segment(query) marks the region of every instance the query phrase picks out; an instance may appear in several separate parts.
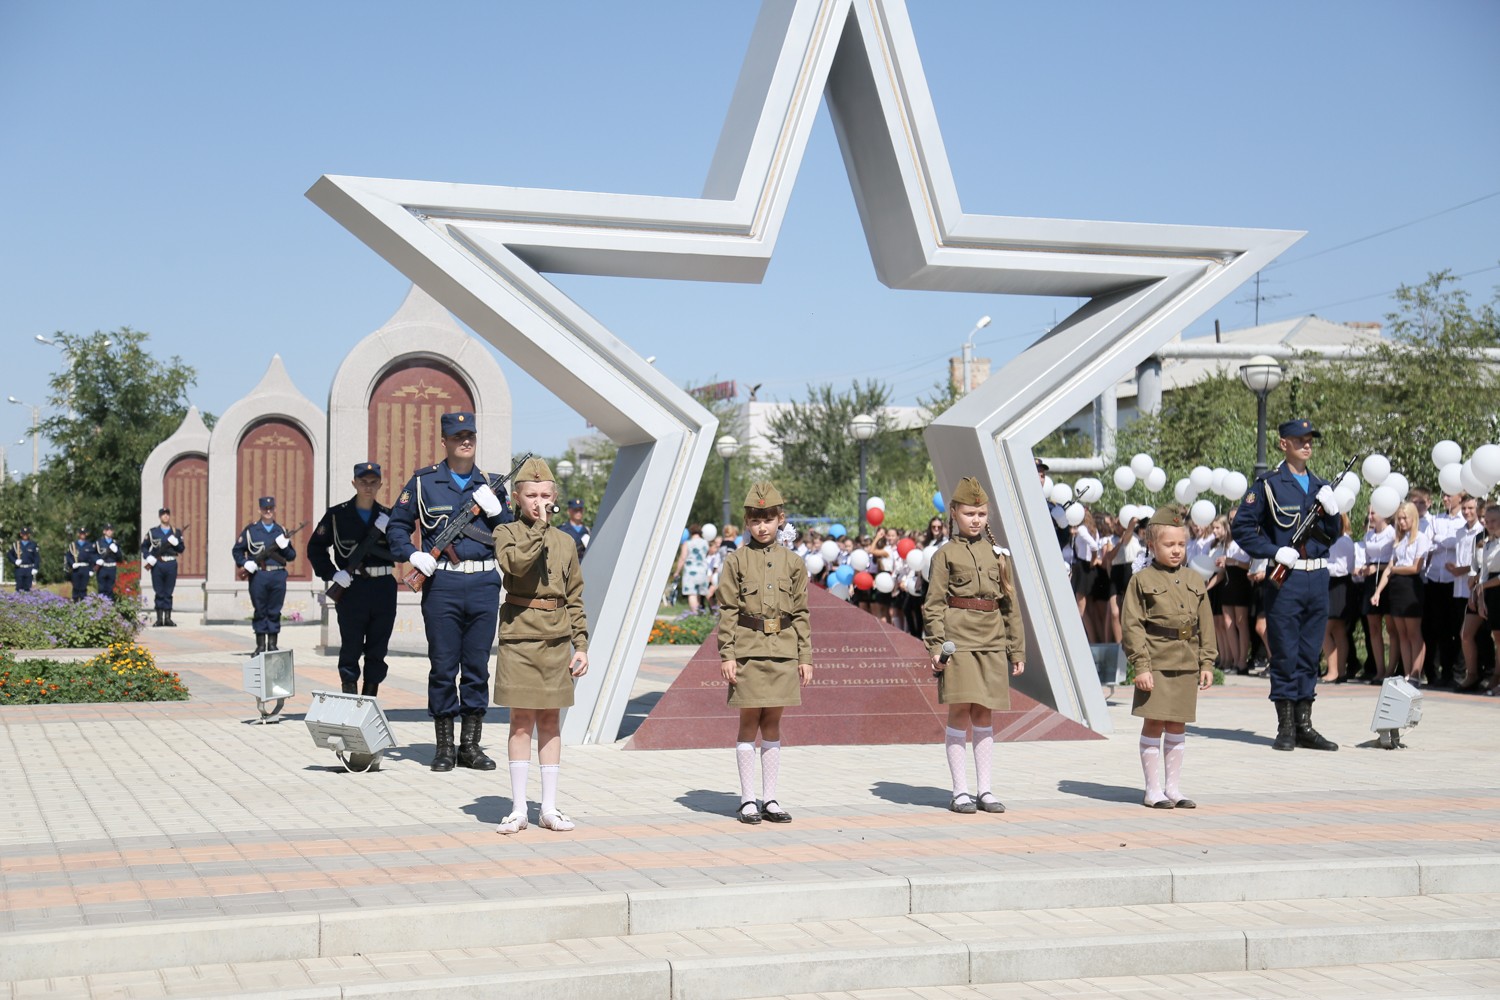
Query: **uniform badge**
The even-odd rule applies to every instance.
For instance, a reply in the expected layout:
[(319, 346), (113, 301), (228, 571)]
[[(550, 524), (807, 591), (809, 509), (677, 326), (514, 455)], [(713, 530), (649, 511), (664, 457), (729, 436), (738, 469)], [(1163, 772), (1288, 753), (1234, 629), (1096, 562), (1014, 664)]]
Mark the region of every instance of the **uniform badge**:
[(1247, 505), (1251, 505), (1255, 503), (1256, 494), (1252, 491), (1245, 494), (1243, 502)]
[(410, 499), (410, 492), (404, 489), (397, 501), (397, 505), (406, 505)]
[(320, 523), (318, 527), (315, 532), (315, 534), (320, 536), (327, 533), (327, 527), (326, 523)]

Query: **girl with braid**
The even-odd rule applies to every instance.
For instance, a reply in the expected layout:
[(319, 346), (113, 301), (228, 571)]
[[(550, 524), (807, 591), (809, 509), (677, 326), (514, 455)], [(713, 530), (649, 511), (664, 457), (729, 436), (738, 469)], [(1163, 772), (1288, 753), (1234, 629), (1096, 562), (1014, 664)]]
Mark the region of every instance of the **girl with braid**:
[[(928, 648), (939, 687), (939, 702), (948, 705), (946, 752), (954, 787), (949, 809), (958, 813), (1004, 813), (1005, 807), (992, 792), (993, 712), (1010, 708), (1009, 677), (1024, 672), (1025, 638), (1007, 556), (988, 527), (988, 496), (975, 478), (964, 477), (949, 499), (952, 541), (933, 554), (924, 612)], [(971, 729), (976, 771), (976, 795), (968, 793), (965, 747)], [(944, 643), (952, 643), (953, 651), (944, 654)]]

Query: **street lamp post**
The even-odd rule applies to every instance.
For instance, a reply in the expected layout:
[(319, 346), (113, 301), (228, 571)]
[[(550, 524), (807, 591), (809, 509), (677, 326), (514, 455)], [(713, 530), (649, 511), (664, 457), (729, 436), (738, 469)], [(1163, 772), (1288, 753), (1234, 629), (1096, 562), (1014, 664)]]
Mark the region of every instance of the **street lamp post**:
[(1253, 476), (1258, 479), (1267, 472), (1267, 396), (1282, 382), (1283, 368), (1275, 359), (1267, 355), (1257, 355), (1239, 369), (1242, 381), (1257, 396), (1257, 458)]
[(715, 447), (716, 451), (724, 459), (723, 495), (723, 510), (721, 526), (731, 523), (730, 463), (733, 457), (740, 448), (740, 444), (736, 438), (729, 434), (725, 434), (718, 438)]
[(965, 394), (972, 389), (971, 376), (973, 341), (974, 336), (979, 330), (988, 326), (991, 322), (991, 316), (985, 315), (978, 320), (966, 339), (961, 352), (962, 360), (962, 386), (960, 394)]
[(866, 476), (867, 466), (867, 450), (868, 442), (877, 431), (877, 420), (869, 414), (858, 414), (850, 420), (848, 427), (850, 433), (859, 443), (859, 463), (858, 536), (863, 536), (866, 523), (866, 506), (868, 497)]
[(13, 404), (31, 407), (32, 414), (32, 428), (31, 433), (33, 441), (33, 463), (32, 474), (36, 475), (39, 471), (39, 435), (40, 407), (22, 401), (13, 396), (9, 396), (8, 401)]

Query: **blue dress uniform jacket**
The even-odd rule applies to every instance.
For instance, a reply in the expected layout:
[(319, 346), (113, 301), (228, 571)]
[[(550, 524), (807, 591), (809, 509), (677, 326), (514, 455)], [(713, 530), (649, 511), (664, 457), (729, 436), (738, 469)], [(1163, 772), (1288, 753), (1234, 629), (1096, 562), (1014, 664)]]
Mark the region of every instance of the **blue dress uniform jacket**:
[(65, 569), (72, 587), (71, 599), (76, 602), (81, 601), (86, 597), (88, 584), (93, 568), (96, 555), (96, 546), (85, 538), (71, 542), (67, 550)]
[(8, 553), (15, 577), (15, 588), (17, 592), (26, 592), (31, 590), (36, 570), (40, 567), (40, 555), (36, 542), (30, 539), (23, 539), (13, 542)]
[[(386, 539), (390, 510), (376, 502), (367, 521), (362, 517), (353, 499), (329, 508), (315, 528), (306, 552), (316, 574), (327, 583), (338, 570), (348, 570), (354, 575), (336, 607), (340, 638), (339, 673), (342, 684), (357, 684), (361, 678), (360, 657), (364, 658), (363, 678), (366, 686), (378, 686), (388, 674), (386, 656), (397, 613), (397, 582), (394, 573), (394, 559)], [(378, 539), (363, 558), (358, 570), (350, 570), (350, 559), (356, 549), (371, 535)]]
[[(497, 517), (479, 516), (452, 546), (459, 561), (455, 566), (440, 556), (439, 567), (422, 589), (422, 609), (429, 650), (429, 714), (435, 718), (450, 718), (456, 715), (483, 715), (489, 703), (489, 653), (497, 634), (501, 580), (495, 564), (493, 529), (514, 519), (506, 508)], [(387, 536), (394, 559), (405, 560), (418, 549), (412, 538), (418, 531), (424, 543), (436, 538), (452, 516), (472, 501), (473, 491), (489, 479), (476, 465), (464, 486), (457, 484), (446, 460), (418, 471), (401, 491), (392, 510)], [(503, 507), (508, 500), (504, 488), (494, 490)]]
[(587, 540), (591, 533), (591, 527), (585, 524), (574, 524), (569, 521), (558, 526), (560, 530), (569, 535), (575, 542), (578, 558), (581, 560), (585, 554), (587, 546)]
[[(1271, 700), (1310, 701), (1315, 697), (1320, 652), (1327, 621), (1328, 572), (1323, 566), (1314, 569), (1300, 568), (1289, 571), (1283, 585), (1279, 588), (1268, 579), (1262, 586), (1270, 657)], [(1279, 548), (1290, 545), (1297, 521), (1316, 505), (1316, 492), (1328, 483), (1309, 470), (1306, 491), (1283, 463), (1257, 481), (1244, 497), (1232, 523), (1232, 538), (1252, 557), (1273, 560)], [(1331, 541), (1343, 532), (1339, 516), (1323, 514), (1317, 524)], [(1324, 560), (1328, 554), (1328, 543), (1309, 538), (1304, 547), (1306, 560)]]
[(95, 546), (96, 585), (99, 594), (113, 601), (118, 562), (123, 554), (117, 539), (110, 537), (101, 537)]
[[(173, 598), (178, 570), (177, 559), (186, 550), (181, 535), (176, 528), (164, 528), (158, 525), (148, 530), (140, 549), (143, 560), (154, 556), (156, 562), (150, 566), (151, 577), (154, 594), (154, 610), (170, 613), (173, 609)], [(175, 538), (175, 544), (168, 539)]]
[(235, 565), (243, 567), (247, 561), (254, 561), (259, 568), (249, 579), (249, 593), (254, 611), (253, 626), (255, 634), (279, 634), (281, 613), (286, 591), (286, 564), (297, 556), (294, 545), (290, 543), (284, 548), (277, 545), (275, 539), (287, 531), (275, 520), (268, 525), (260, 519), (242, 529), (232, 550)]

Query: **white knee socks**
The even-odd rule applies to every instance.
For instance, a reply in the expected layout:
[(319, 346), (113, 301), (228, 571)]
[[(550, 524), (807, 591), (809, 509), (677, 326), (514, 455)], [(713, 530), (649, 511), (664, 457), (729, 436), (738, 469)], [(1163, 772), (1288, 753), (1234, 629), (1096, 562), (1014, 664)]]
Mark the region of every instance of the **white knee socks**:
[(540, 768), (541, 776), (541, 790), (540, 814), (545, 814), (557, 813), (556, 796), (560, 771), (560, 764), (550, 765), (542, 764)]
[(1146, 786), (1146, 805), (1152, 805), (1165, 799), (1162, 786), (1160, 763), (1161, 753), (1160, 738), (1154, 739), (1142, 736), (1139, 743), (1141, 763)]
[(761, 740), (761, 770), (763, 797), (763, 802), (769, 802), (777, 798), (776, 788), (779, 775), (779, 758), (781, 746), (780, 740), (771, 741)]
[(1164, 735), (1165, 795), (1174, 802), (1187, 798), (1180, 791), (1180, 779), (1185, 749), (1185, 733), (1168, 733)]
[(965, 748), (967, 737), (967, 731), (946, 727), (945, 749), (950, 770), (954, 797), (969, 794), (966, 773)]
[(736, 747), (736, 756), (740, 785), (740, 803), (754, 803), (756, 799), (754, 783), (755, 773), (755, 743), (751, 742), (737, 742)]
[(976, 769), (976, 793), (979, 798), (992, 792), (991, 781), (994, 726), (982, 727), (974, 726), (972, 730), (973, 738), (973, 747)]
[(527, 799), (527, 790), (529, 766), (529, 760), (509, 761), (509, 767), (512, 791), (512, 814), (526, 815), (528, 810)]

